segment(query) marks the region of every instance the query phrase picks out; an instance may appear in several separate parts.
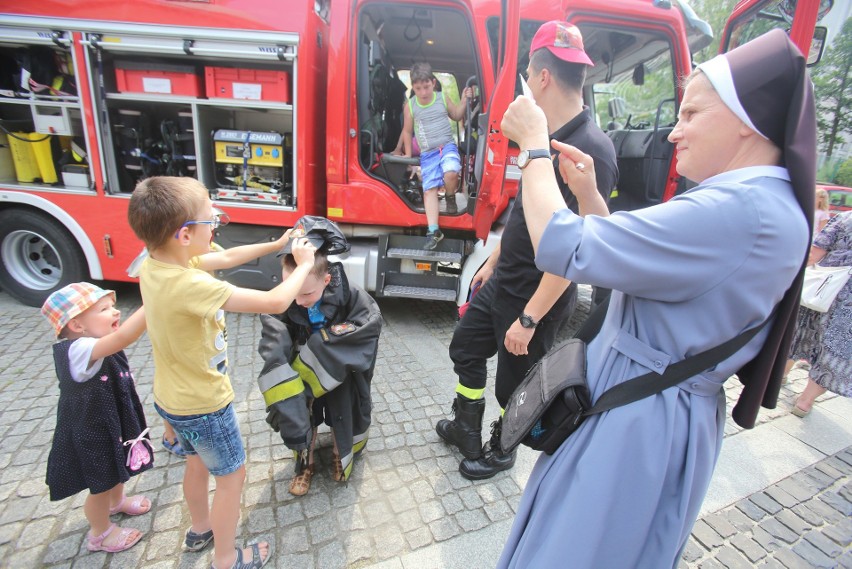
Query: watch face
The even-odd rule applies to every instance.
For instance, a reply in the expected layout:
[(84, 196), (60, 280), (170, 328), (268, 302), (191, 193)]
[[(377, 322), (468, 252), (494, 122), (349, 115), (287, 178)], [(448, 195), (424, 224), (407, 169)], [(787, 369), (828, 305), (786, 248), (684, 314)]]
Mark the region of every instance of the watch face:
[(524, 314), (519, 318), (521, 325), (525, 328), (533, 328), (537, 325), (529, 315)]
[(533, 149), (531, 150), (524, 150), (519, 153), (517, 163), (519, 169), (524, 169), (532, 159), (541, 158), (550, 158), (550, 152), (546, 149)]

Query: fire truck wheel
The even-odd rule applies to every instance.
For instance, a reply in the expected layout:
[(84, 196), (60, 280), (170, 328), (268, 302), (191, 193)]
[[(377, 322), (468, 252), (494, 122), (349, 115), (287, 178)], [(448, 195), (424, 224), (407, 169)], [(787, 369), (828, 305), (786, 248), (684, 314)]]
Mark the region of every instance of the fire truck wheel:
[(22, 209), (10, 209), (0, 213), (0, 288), (19, 301), (30, 306), (41, 306), (49, 294), (67, 284), (83, 280), (87, 274), (85, 259), (74, 238), (56, 221), (45, 215)]

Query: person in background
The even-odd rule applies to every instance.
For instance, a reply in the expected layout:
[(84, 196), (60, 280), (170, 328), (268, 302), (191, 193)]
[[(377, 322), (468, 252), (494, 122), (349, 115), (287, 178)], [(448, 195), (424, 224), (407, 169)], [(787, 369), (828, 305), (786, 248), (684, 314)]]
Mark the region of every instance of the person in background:
[(829, 195), (827, 191), (823, 189), (816, 189), (816, 201), (814, 219), (814, 238), (821, 232), (828, 222), (830, 218), (829, 207)]
[[(829, 208), (829, 195), (827, 191), (823, 189), (816, 189), (815, 200), (813, 235), (815, 239), (826, 225), (830, 219)], [(793, 360), (787, 364), (784, 377), (782, 381), (786, 384), (789, 373), (796, 365), (806, 369), (810, 364), (805, 357), (797, 361)], [(792, 411), (795, 415), (802, 411), (795, 407)], [(804, 310), (804, 306), (800, 309)]]
[[(852, 397), (852, 279), (849, 279), (840, 291), (827, 312), (821, 313), (803, 306), (799, 308), (796, 330), (785, 372), (789, 372), (796, 360), (805, 360), (811, 364), (807, 384), (790, 411), (798, 417), (804, 417), (811, 412), (815, 399), (828, 390), (846, 397)], [(814, 239), (808, 261), (809, 265), (818, 263), (827, 267), (852, 266), (852, 212), (843, 212), (834, 217)]]
[[(677, 172), (699, 185), (661, 205), (610, 215), (596, 188), (593, 158), (573, 147), (553, 142), (560, 153), (560, 172), (588, 215), (579, 217), (565, 207), (550, 164), (537, 160), (522, 172), (524, 209), (539, 269), (577, 281), (613, 289), (601, 332), (587, 345), (586, 372), (593, 405), (607, 389), (648, 372), (664, 373), (670, 365), (766, 324), (744, 347), (727, 359), (673, 387), (634, 402), (588, 417), (552, 455), (540, 455), (527, 484), (497, 568), (539, 568), (543, 567), (660, 569), (677, 567), (708, 488), (722, 443), (726, 417), (724, 384), (735, 372), (744, 386), (731, 417), (744, 428), (753, 428), (760, 405), (775, 407), (795, 321), (813, 219), (816, 142), (816, 124), (812, 85), (804, 58), (783, 30), (776, 29), (701, 65), (689, 76), (670, 141), (677, 147)], [(502, 121), (503, 133), (525, 150), (547, 146), (547, 120), (531, 100), (522, 96), (510, 105)]]

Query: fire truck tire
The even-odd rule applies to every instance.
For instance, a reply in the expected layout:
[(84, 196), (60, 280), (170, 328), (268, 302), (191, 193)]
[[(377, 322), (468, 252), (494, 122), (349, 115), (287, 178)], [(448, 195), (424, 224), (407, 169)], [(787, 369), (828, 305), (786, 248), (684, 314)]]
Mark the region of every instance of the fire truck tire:
[(10, 209), (0, 213), (0, 288), (17, 300), (29, 306), (41, 306), (46, 298), (54, 291), (69, 283), (84, 280), (87, 274), (85, 259), (73, 236), (56, 221), (48, 216), (22, 209)]

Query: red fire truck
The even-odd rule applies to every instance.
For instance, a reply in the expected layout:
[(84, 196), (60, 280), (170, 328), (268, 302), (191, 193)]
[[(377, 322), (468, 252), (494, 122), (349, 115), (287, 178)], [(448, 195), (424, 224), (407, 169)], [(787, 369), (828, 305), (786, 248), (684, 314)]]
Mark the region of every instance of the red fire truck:
[[(133, 3), (42, 0), (3, 7), (0, 27), (0, 288), (25, 303), (38, 306), (51, 291), (77, 279), (130, 280), (125, 270), (142, 248), (125, 221), (129, 197), (137, 181), (151, 175), (195, 176), (207, 186), (216, 206), (228, 214), (231, 223), (216, 230), (215, 241), (224, 247), (273, 239), (304, 214), (324, 215), (338, 222), (352, 241), (352, 251), (341, 258), (350, 280), (377, 295), (464, 301), (471, 278), (495, 246), (520, 174), (498, 124), (505, 108), (520, 90), (517, 70), (525, 68), (530, 40), (541, 22), (562, 17), (580, 26), (593, 61), (584, 94), (594, 116), (616, 144), (621, 178), (612, 200), (613, 209), (630, 209), (660, 202), (686, 187), (674, 171), (672, 145), (667, 142), (681, 94), (677, 80), (691, 71), (691, 53), (712, 41), (710, 28), (679, 0), (523, 0), (447, 0), (268, 1), (264, 0), (137, 0)], [(455, 129), (464, 163), (456, 212), (441, 205), (441, 225), (447, 237), (434, 252), (421, 250), (426, 224), (421, 195), (410, 167), (418, 161), (391, 155), (398, 138), (408, 70), (417, 60), (430, 62), (450, 98), (471, 84), (478, 94)], [(275, 259), (264, 259), (219, 275), (239, 285), (268, 289), (281, 278)], [(769, 2), (795, 6), (791, 0)]]

